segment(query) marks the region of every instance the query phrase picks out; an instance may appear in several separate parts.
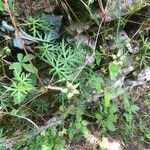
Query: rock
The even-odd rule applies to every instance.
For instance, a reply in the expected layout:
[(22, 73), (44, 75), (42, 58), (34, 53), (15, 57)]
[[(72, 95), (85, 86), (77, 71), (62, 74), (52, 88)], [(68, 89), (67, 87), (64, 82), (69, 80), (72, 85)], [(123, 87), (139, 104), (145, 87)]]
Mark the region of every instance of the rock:
[(150, 81), (150, 67), (148, 67), (142, 70), (141, 71), (138, 75), (137, 80), (140, 81)]
[(111, 150), (123, 150), (123, 148), (121, 144), (120, 143), (122, 142), (117, 141), (119, 140), (113, 139), (111, 142), (107, 139), (109, 138), (103, 138), (101, 142), (100, 141), (100, 146), (102, 149)]

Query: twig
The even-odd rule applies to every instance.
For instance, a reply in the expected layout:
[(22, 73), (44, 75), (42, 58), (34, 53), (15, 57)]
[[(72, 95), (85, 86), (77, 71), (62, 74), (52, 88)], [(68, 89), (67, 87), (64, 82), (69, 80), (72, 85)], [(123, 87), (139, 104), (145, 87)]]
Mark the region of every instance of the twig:
[(84, 68), (85, 68), (89, 61), (89, 60), (95, 56), (95, 52), (98, 39), (101, 27), (101, 26), (103, 22), (103, 19), (99, 26), (96, 38), (94, 47), (93, 52), (93, 53), (88, 59), (85, 63), (81, 68), (74, 78), (73, 77), (72, 84), (80, 74)]
[(42, 39), (34, 37), (30, 35), (25, 32), (19, 27), (20, 30), (22, 34), (20, 35), (22, 39), (33, 41), (38, 43), (39, 42), (51, 43), (51, 41), (49, 41)]

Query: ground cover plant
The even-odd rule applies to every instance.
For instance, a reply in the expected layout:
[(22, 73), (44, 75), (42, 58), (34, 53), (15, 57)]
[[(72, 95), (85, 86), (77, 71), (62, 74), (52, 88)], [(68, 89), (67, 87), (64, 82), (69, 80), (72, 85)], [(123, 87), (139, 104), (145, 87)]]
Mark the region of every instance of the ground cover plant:
[(49, 150), (53, 149), (57, 150), (92, 149), (105, 149), (110, 150), (110, 148), (117, 150), (130, 149), (149, 149), (150, 141), (149, 114), (150, 92), (150, 40), (149, 36), (150, 22), (150, 11), (149, 2), (145, 0), (128, 1), (114, 0), (110, 1), (94, 0), (79, 0), (75, 1), (67, 0), (37, 0), (33, 1), (29, 0), (20, 0), (16, 1), (8, 0), (0, 0), (0, 149), (25, 150)]

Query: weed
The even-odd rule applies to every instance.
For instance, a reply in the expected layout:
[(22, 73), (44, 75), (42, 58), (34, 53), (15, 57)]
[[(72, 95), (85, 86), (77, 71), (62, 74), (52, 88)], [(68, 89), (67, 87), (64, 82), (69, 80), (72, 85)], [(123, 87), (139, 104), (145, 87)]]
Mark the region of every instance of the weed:
[(62, 137), (59, 136), (59, 133), (56, 128), (51, 128), (53, 129), (44, 130), (42, 131), (40, 135), (39, 135), (34, 139), (30, 141), (27, 141), (19, 143), (18, 144), (14, 146), (13, 150), (21, 150), (19, 149), (27, 150), (25, 149), (31, 150), (33, 149), (42, 150), (40, 149), (45, 150), (53, 150), (51, 149), (58, 150), (63, 150), (64, 148), (65, 142)]
[(73, 114), (74, 114), (71, 119), (71, 123), (69, 124), (68, 133), (70, 139), (74, 139), (72, 138), (79, 133), (83, 134), (84, 136), (88, 131), (88, 127), (87, 129), (88, 122), (85, 120), (84, 120), (82, 116), (84, 113), (83, 109), (79, 107), (78, 107), (74, 110)]
[(28, 93), (34, 90), (34, 87), (32, 85), (32, 80), (30, 78), (30, 74), (25, 74), (23, 73), (19, 75), (18, 74), (11, 80), (12, 82), (13, 83), (9, 86), (5, 86), (5, 87), (7, 90), (7, 92), (10, 92), (12, 97), (14, 98), (14, 102), (15, 104), (19, 104), (24, 101), (25, 97), (29, 94)]
[(150, 42), (148, 37), (146, 38), (145, 39), (142, 35), (141, 37), (142, 39), (142, 47), (140, 49), (141, 52), (140, 57), (140, 67), (142, 67), (144, 65), (145, 66), (149, 64), (150, 62)]
[(36, 17), (28, 16), (26, 20), (25, 19), (25, 23), (22, 23), (21, 26), (24, 26), (29, 28), (29, 30), (33, 37), (38, 37), (39, 35), (39, 31), (50, 31), (50, 26), (47, 22), (43, 17), (38, 17), (40, 16)]
[(43, 96), (42, 98), (42, 96), (34, 100), (30, 103), (31, 107), (31, 108), (35, 109), (38, 113), (44, 113), (49, 111), (50, 105), (50, 103), (51, 105), (50, 100), (49, 101), (46, 96), (46, 98)]
[(70, 46), (67, 43), (66, 45), (63, 39), (62, 43), (61, 43), (57, 45), (52, 44), (48, 44), (46, 43), (40, 46), (38, 46), (39, 52), (42, 53), (42, 57), (48, 61), (48, 62), (52, 67), (49, 72), (51, 74), (54, 76), (58, 76), (59, 78), (59, 79), (63, 80), (64, 79), (69, 81), (69, 80), (73, 79), (73, 75), (78, 71), (77, 68), (78, 67), (83, 63), (83, 55), (81, 50), (79, 49), (74, 49)]
[(17, 54), (17, 56), (18, 62), (14, 62), (10, 65), (9, 69), (12, 70), (13, 70), (15, 76), (20, 75), (22, 72), (24, 68), (27, 72), (32, 73), (37, 73), (37, 69), (30, 63), (27, 62), (30, 62), (33, 58), (34, 60), (35, 56), (30, 54), (27, 54), (27, 55), (23, 57), (23, 55), (23, 54), (21, 53)]
[[(2, 119), (2, 127), (5, 131), (0, 130), (0, 148), (4, 146), (1, 143), (5, 140), (3, 134), (7, 133), (8, 137), (18, 136), (21, 133), (26, 135), (28, 130), (31, 138), (16, 144), (13, 148), (15, 150), (28, 150), (32, 149), (43, 150), (64, 150), (66, 141), (75, 139), (79, 136), (86, 135), (93, 127), (105, 134), (119, 134), (123, 140), (127, 141), (128, 138), (136, 136), (142, 141), (148, 142), (149, 134), (148, 129), (148, 115), (140, 110), (140, 106), (135, 105), (133, 101), (134, 99), (130, 97), (132, 91), (128, 90), (130, 88), (124, 76), (119, 87), (116, 88), (112, 83), (118, 84), (120, 77), (124, 73), (122, 69), (126, 70), (126, 66), (134, 64), (134, 60), (129, 59), (137, 55), (140, 67), (148, 67), (150, 56), (149, 50), (150, 44), (148, 37), (141, 35), (140, 43), (140, 53), (136, 54), (129, 54), (127, 50), (127, 45), (131, 40), (120, 31), (125, 27), (127, 21), (126, 17), (122, 17), (120, 2), (119, 0), (105, 3), (100, 0), (78, 0), (79, 4), (89, 13), (84, 14), (85, 18), (89, 18), (89, 26), (88, 30), (78, 30), (74, 32), (79, 34), (84, 35), (86, 41), (92, 40), (94, 44), (93, 48), (80, 45), (73, 40), (65, 36), (61, 37), (59, 32), (62, 24), (62, 16), (47, 14), (42, 13), (34, 16), (27, 16), (26, 20), (21, 24), (19, 28), (13, 19), (16, 13), (14, 10), (15, 3), (11, 0), (8, 1), (10, 8), (7, 8), (13, 24), (18, 30), (22, 32), (23, 40), (29, 40), (37, 43), (26, 46), (27, 51), (19, 53), (15, 55), (9, 55), (13, 49), (4, 43), (1, 47), (0, 56), (1, 61), (0, 84), (0, 110), (4, 115)], [(45, 130), (43, 125), (39, 117), (47, 124), (48, 119), (56, 114), (60, 116), (62, 120), (60, 126), (55, 126)], [(80, 22), (73, 10), (69, 5), (69, 1), (60, 2), (67, 13), (73, 14), (76, 19)], [(38, 135), (34, 137), (30, 131), (34, 127), (27, 123), (29, 122), (39, 130)], [(0, 0), (0, 11), (3, 11), (7, 1), (4, 3)], [(129, 12), (139, 8), (130, 6)], [(145, 95), (145, 103), (148, 103), (148, 94)], [(28, 121), (25, 125), (19, 118), (27, 120)], [(13, 37), (14, 32), (5, 33)], [(40, 80), (48, 80), (49, 84), (43, 82)], [(115, 92), (119, 93), (114, 99)], [(13, 56), (16, 60), (11, 62)], [(5, 114), (10, 116), (6, 119)], [(12, 122), (16, 125), (11, 127)], [(107, 22), (116, 18), (108, 24)], [(64, 24), (62, 30), (66, 29)], [(97, 9), (98, 13), (94, 10)], [(119, 92), (123, 89), (122, 93)]]

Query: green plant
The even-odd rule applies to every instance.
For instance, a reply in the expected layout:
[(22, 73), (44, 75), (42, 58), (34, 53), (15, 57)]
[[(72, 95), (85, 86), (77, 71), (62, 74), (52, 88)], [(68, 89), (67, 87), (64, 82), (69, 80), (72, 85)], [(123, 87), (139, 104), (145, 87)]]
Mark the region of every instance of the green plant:
[(30, 77), (31, 74), (27, 74), (21, 73), (23, 74), (17, 75), (11, 80), (12, 82), (13, 83), (9, 86), (5, 86), (5, 87), (7, 90), (7, 92), (11, 92), (11, 95), (14, 99), (14, 103), (16, 104), (20, 104), (25, 98), (28, 94), (28, 93), (33, 91), (34, 89), (33, 84), (32, 86), (32, 81)]
[(87, 121), (83, 119), (82, 114), (83, 116), (84, 112), (82, 109), (83, 108), (77, 107), (74, 112), (74, 115), (72, 117), (70, 125), (69, 123), (68, 133), (70, 139), (74, 139), (72, 138), (79, 133), (80, 133), (84, 135), (88, 132), (88, 128), (87, 127), (88, 123)]
[(5, 140), (5, 138), (3, 134), (3, 129), (0, 129), (0, 150), (4, 150), (4, 143), (3, 143)]
[(39, 51), (44, 59), (46, 59), (48, 62), (52, 67), (49, 72), (51, 74), (54, 76), (58, 76), (62, 81), (62, 79), (69, 80), (73, 79), (74, 74), (78, 71), (78, 66), (79, 68), (82, 63), (83, 65), (83, 54), (82, 50), (78, 49), (76, 49), (72, 48), (69, 44), (65, 44), (65, 42), (63, 39), (62, 43), (55, 45), (57, 44), (52, 44), (44, 43), (40, 46), (38, 46)]
[(5, 84), (1, 82), (0, 83), (0, 110), (4, 110), (7, 111), (7, 107), (9, 107), (9, 103), (11, 99), (10, 100), (10, 95), (4, 87), (4, 84), (6, 87), (6, 84)]
[(121, 70), (121, 66), (120, 65), (113, 62), (109, 63), (109, 68), (110, 78), (111, 80), (115, 80)]
[(106, 107), (100, 104), (99, 103), (99, 108), (97, 112), (95, 114), (95, 118), (98, 120), (96, 121), (100, 129), (101, 128), (104, 130), (102, 131), (107, 131), (107, 130), (111, 131), (115, 131), (116, 129), (116, 125), (118, 117), (117, 112), (118, 114), (118, 106), (115, 104), (110, 104), (108, 108), (108, 106)]
[[(128, 78), (130, 81), (130, 73), (124, 77), (124, 73), (129, 66), (135, 63), (134, 59), (137, 55), (139, 61), (137, 66), (143, 67), (148, 66), (150, 57), (149, 52), (150, 43), (148, 37), (143, 34), (140, 39), (135, 39), (141, 44), (140, 49), (141, 51), (137, 54), (128, 54), (129, 48), (127, 45), (130, 41), (129, 37), (132, 37), (132, 32), (126, 30), (128, 26), (127, 22), (131, 23), (135, 21), (128, 17), (131, 15), (122, 16), (124, 7), (119, 0), (112, 1), (106, 3), (101, 0), (91, 0), (61, 1), (56, 2), (64, 7), (69, 20), (63, 15), (64, 20), (62, 23), (62, 16), (41, 12), (38, 13), (34, 12), (35, 16), (28, 16), (24, 22), (18, 26), (18, 21), (15, 17), (16, 3), (21, 6), (19, 1), (7, 0), (10, 8), (6, 10), (10, 15), (10, 20), (5, 16), (13, 26), (17, 26), (19, 33), (21, 32), (24, 40), (32, 41), (30, 45), (24, 45), (33, 54), (27, 54), (23, 51), (18, 54), (12, 47), (8, 48), (6, 43), (1, 41), (8, 38), (5, 33), (13, 39), (14, 32), (1, 32), (0, 37), (1, 48), (0, 55), (0, 116), (2, 112), (2, 122), (1, 127), (8, 137), (19, 137), (17, 140), (24, 138), (28, 140), (17, 143), (12, 149), (17, 150), (30, 150), (34, 149), (41, 150), (61, 150), (65, 149), (65, 141), (74, 142), (80, 142), (78, 137), (86, 135), (92, 130), (93, 135), (95, 131), (107, 135), (116, 134), (126, 141), (130, 138), (137, 137), (140, 141), (148, 142), (149, 134), (149, 125), (147, 112), (144, 112), (143, 108), (138, 112), (140, 106), (137, 101), (139, 107), (134, 104), (135, 100), (134, 97), (130, 98), (130, 96), (135, 89), (129, 91)], [(0, 148), (3, 147), (4, 137), (0, 129)], [(148, 96), (146, 92), (144, 95), (145, 100), (143, 106), (148, 106)], [(131, 12), (140, 8), (136, 6), (128, 6)], [(66, 32), (70, 27), (72, 31), (68, 41)], [(4, 11), (4, 2), (0, 0), (0, 11)], [(62, 123), (58, 126), (52, 128), (51, 123), (57, 124), (57, 119)], [(78, 13), (74, 12), (79, 4), (81, 10), (77, 9)], [(32, 133), (33, 126), (37, 128), (36, 132)], [(120, 31), (125, 27), (127, 34)], [(75, 21), (68, 27), (68, 21)], [(144, 20), (140, 27), (147, 25)], [(135, 24), (139, 25), (141, 23), (136, 20)], [(81, 21), (84, 25), (78, 28)], [(140, 28), (133, 36), (138, 35)], [(87, 46), (80, 44), (80, 42), (86, 43)], [(15, 62), (9, 62), (15, 58)], [(14, 52), (9, 56), (10, 51)], [(48, 126), (51, 126), (47, 129), (44, 128)], [(78, 14), (84, 14), (79, 17)], [(139, 90), (142, 86), (136, 88)], [(63, 9), (59, 9), (58, 13)], [(68, 13), (71, 12), (71, 17)], [(73, 20), (70, 19), (73, 15)]]
[(31, 108), (35, 109), (38, 113), (43, 113), (48, 112), (50, 108), (50, 103), (51, 105), (50, 100), (47, 99), (47, 97), (42, 96), (34, 100), (30, 103)]
[(28, 16), (24, 23), (21, 24), (21, 26), (25, 26), (29, 28), (29, 30), (32, 35), (32, 36), (37, 37), (39, 36), (40, 31), (50, 31), (51, 27), (50, 26), (46, 20), (47, 19), (45, 19), (42, 17), (37, 16), (33, 17), (32, 16)]
[(0, 0), (0, 11), (4, 11), (4, 7), (3, 2), (4, 1)]
[(121, 132), (119, 133), (121, 134), (123, 138), (125, 138), (130, 135), (133, 136), (134, 134), (134, 132), (137, 128), (134, 127), (134, 125), (136, 117), (134, 115), (138, 112), (139, 108), (137, 105), (133, 104), (129, 98), (129, 97), (128, 93), (124, 93), (123, 98), (122, 96), (123, 100), (123, 105), (121, 109), (123, 109), (123, 113), (120, 119), (120, 122), (122, 122), (119, 128)]
[(141, 52), (140, 57), (140, 67), (142, 67), (144, 65), (145, 66), (149, 64), (150, 62), (150, 42), (148, 37), (146, 38), (145, 39), (142, 35), (141, 37), (142, 39), (142, 47), (140, 49)]
[(24, 69), (30, 73), (37, 73), (37, 69), (30, 63), (29, 63), (33, 58), (34, 60), (35, 56), (30, 54), (28, 54), (25, 56), (24, 57), (22, 53), (21, 53), (17, 54), (17, 56), (18, 62), (14, 62), (10, 65), (9, 69), (12, 70), (13, 70), (15, 76), (20, 75), (22, 73), (23, 69)]
[(147, 144), (146, 140), (150, 138), (150, 132), (148, 124), (149, 124), (149, 119), (150, 119), (148, 114), (143, 114), (145, 115), (141, 116), (140, 120), (139, 118), (139, 123), (138, 127), (142, 134), (142, 137), (141, 135), (140, 140), (144, 142), (144, 140)]
[(34, 150), (32, 149), (41, 150), (64, 150), (65, 141), (62, 136), (59, 136), (59, 132), (53, 127), (52, 129), (44, 130), (37, 136), (33, 139), (28, 141), (18, 143), (14, 146), (13, 150), (21, 150), (19, 149), (26, 150)]

